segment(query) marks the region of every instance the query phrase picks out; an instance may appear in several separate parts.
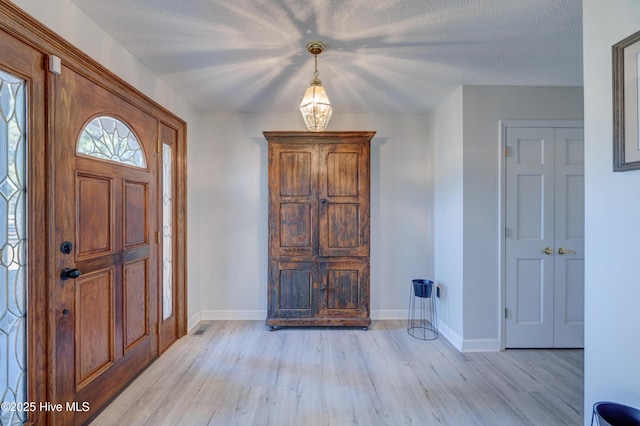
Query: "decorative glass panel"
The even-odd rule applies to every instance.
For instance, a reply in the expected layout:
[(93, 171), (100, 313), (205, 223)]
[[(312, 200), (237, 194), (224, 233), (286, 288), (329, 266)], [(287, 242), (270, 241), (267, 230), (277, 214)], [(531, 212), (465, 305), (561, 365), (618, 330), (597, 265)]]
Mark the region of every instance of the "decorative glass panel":
[(172, 234), (172, 211), (173, 207), (172, 192), (173, 173), (172, 170), (172, 150), (170, 144), (163, 143), (162, 155), (163, 157), (163, 196), (162, 200), (163, 204), (163, 320), (170, 318), (173, 314), (173, 298), (172, 285), (173, 281), (172, 264), (173, 253)]
[[(26, 120), (25, 82), (0, 70), (0, 397), (3, 403), (16, 403), (18, 408), (26, 401), (26, 315), (27, 252), (25, 184)], [(0, 425), (22, 425), (26, 419), (26, 412), (17, 409), (0, 411)]]
[(144, 152), (138, 139), (129, 127), (117, 118), (109, 116), (101, 116), (94, 119), (86, 125), (81, 134), (78, 143), (77, 152), (84, 155), (143, 168), (146, 168), (146, 161)]

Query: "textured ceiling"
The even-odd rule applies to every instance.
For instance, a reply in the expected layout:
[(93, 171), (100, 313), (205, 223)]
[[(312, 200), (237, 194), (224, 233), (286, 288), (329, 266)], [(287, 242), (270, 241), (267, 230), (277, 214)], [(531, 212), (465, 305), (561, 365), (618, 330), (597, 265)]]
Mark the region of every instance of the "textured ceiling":
[(582, 0), (203, 0), (71, 0), (84, 12), (200, 111), (264, 112), (295, 112), (313, 73), (313, 57), (304, 49), (307, 42), (319, 39), (327, 44), (327, 50), (317, 58), (320, 77), (334, 106), (334, 112), (425, 113), (440, 103), (459, 85), (559, 85), (582, 86)]

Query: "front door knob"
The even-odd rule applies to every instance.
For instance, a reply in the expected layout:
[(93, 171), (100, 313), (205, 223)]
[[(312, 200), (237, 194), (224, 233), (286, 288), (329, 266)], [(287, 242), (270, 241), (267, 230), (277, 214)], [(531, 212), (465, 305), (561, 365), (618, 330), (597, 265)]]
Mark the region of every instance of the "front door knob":
[(74, 279), (79, 277), (81, 275), (81, 271), (79, 269), (71, 268), (63, 268), (60, 274), (60, 276), (62, 280), (66, 280), (70, 278)]
[(553, 254), (553, 248), (549, 247), (547, 247), (541, 252), (547, 255), (549, 255)]

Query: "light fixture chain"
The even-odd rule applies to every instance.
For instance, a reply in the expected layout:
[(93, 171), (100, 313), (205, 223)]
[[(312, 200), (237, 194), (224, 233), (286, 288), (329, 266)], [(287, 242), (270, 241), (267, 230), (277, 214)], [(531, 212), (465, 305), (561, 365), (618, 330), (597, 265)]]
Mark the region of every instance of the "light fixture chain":
[(319, 73), (317, 67), (317, 55), (314, 55), (314, 75), (313, 73), (314, 79), (317, 79), (319, 75)]

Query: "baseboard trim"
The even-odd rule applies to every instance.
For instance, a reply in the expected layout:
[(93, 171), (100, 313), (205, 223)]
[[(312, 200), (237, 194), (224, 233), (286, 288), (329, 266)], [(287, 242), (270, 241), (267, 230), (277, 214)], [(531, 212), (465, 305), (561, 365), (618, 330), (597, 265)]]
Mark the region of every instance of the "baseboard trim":
[(187, 330), (188, 328), (188, 334), (191, 334), (201, 320), (201, 316), (200, 311), (198, 311), (188, 319)]
[(447, 326), (447, 325), (441, 322), (438, 322), (438, 329), (440, 336), (445, 337), (458, 351), (462, 352), (462, 345), (463, 341), (461, 337)]
[(497, 352), (501, 350), (500, 345), (499, 339), (465, 339), (462, 344), (461, 352)]

